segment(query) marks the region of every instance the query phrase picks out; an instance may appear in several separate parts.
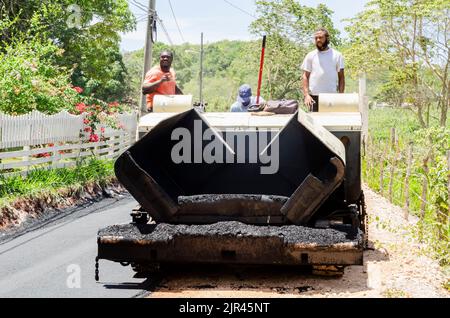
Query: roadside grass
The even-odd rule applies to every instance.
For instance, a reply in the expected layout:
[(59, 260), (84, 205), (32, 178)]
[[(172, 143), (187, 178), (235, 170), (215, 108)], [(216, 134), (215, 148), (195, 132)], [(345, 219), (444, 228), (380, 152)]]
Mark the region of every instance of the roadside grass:
[(450, 292), (450, 279), (448, 280), (443, 284), (443, 288)]
[(43, 193), (50, 194), (56, 194), (61, 190), (67, 188), (77, 188), (93, 183), (104, 186), (114, 177), (113, 161), (107, 160), (101, 160), (96, 158), (92, 158), (79, 162), (76, 167), (68, 168), (62, 168), (50, 170), (44, 169), (36, 169), (32, 171), (25, 177), (20, 175), (5, 178), (0, 175), (0, 208), (5, 206), (24, 197), (28, 198), (37, 196)]
[(402, 290), (396, 289), (386, 289), (382, 294), (384, 297), (389, 298), (410, 298), (411, 296), (406, 292)]
[[(400, 136), (407, 136), (421, 128), (416, 116), (412, 110), (406, 109), (388, 108), (386, 109), (371, 109), (369, 112), (369, 126), (370, 134), (377, 139), (389, 139), (390, 127), (395, 127)], [(439, 114), (437, 110), (433, 109), (430, 113), (430, 127), (434, 127), (439, 125), (439, 120), (438, 118)], [(447, 128), (450, 128), (450, 119), (447, 122)]]

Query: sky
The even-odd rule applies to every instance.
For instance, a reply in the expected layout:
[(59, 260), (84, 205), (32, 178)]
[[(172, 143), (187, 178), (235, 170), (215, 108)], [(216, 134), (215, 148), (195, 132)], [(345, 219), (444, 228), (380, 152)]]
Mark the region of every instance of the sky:
[[(203, 32), (205, 44), (227, 39), (232, 40), (250, 40), (255, 39), (248, 29), (250, 24), (254, 19), (251, 15), (255, 15), (255, 0), (169, 0), (156, 0), (156, 11), (162, 21), (173, 44), (180, 44), (186, 42), (200, 44), (200, 33)], [(363, 10), (368, 0), (297, 0), (300, 4), (315, 7), (322, 2), (334, 11), (333, 20), (335, 27), (341, 31), (341, 35), (345, 35), (344, 28), (346, 24), (342, 20), (354, 16)], [(145, 42), (146, 17), (144, 8), (148, 6), (148, 0), (128, 0), (131, 9), (138, 19), (137, 31), (122, 34), (121, 51), (132, 51), (142, 48)], [(158, 23), (158, 42), (171, 43)], [(171, 10), (170, 2), (172, 7), (181, 32), (180, 33)]]

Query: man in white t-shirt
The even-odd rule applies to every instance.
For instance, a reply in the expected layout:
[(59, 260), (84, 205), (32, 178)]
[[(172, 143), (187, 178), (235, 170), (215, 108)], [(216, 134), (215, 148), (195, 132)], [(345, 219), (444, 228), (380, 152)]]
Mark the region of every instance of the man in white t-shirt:
[(303, 71), (303, 82), (304, 104), (313, 112), (317, 112), (319, 103), (319, 94), (326, 93), (344, 93), (345, 88), (344, 60), (341, 53), (329, 47), (329, 33), (325, 28), (320, 28), (314, 35), (314, 39), (317, 49), (307, 54), (301, 67)]

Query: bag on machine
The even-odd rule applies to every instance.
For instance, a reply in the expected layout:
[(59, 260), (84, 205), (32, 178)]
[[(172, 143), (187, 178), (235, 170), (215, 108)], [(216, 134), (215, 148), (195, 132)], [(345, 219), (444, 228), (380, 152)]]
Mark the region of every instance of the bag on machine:
[(298, 108), (298, 102), (295, 100), (269, 100), (271, 101), (267, 101), (263, 110), (267, 112), (271, 112), (277, 114), (293, 114), (297, 112)]
[(297, 112), (298, 108), (298, 102), (295, 100), (270, 100), (260, 105), (256, 105), (249, 108), (250, 113), (251, 112), (257, 112), (261, 111), (268, 112), (276, 114), (294, 114)]

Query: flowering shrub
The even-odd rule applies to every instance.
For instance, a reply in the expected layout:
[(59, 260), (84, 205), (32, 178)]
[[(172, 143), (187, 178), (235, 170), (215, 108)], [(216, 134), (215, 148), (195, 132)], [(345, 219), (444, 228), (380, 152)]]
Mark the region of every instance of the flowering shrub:
[[(107, 126), (116, 129), (123, 129), (123, 128), (118, 121), (117, 114), (131, 110), (128, 106), (119, 104), (118, 102), (107, 103), (97, 99), (81, 96), (81, 101), (80, 101), (69, 108), (69, 112), (76, 115), (85, 114), (84, 125), (85, 125), (84, 132), (88, 134), (90, 142), (97, 142), (103, 139), (102, 137), (105, 132), (105, 128), (102, 126)], [(83, 89), (79, 87), (72, 88), (79, 94), (83, 93)]]
[(56, 113), (66, 108), (68, 103), (77, 103), (80, 99), (80, 95), (77, 90), (71, 87), (70, 82), (71, 71), (54, 65), (52, 58), (57, 57), (62, 55), (64, 51), (50, 42), (44, 42), (37, 39), (28, 39), (26, 40), (18, 40), (6, 46), (0, 52), (0, 111), (14, 115), (18, 115), (27, 113), (33, 110), (37, 110), (49, 114)]
[[(64, 51), (60, 49), (51, 42), (43, 42), (37, 39), (28, 39), (26, 40), (18, 40), (7, 46), (0, 52), (0, 111), (12, 115), (20, 115), (35, 110), (48, 114), (58, 113), (64, 109), (75, 115), (85, 114), (86, 118), (84, 122), (86, 126), (85, 132), (89, 134), (89, 141), (94, 142), (98, 141), (102, 138), (96, 133), (98, 127), (103, 125), (118, 129), (120, 128), (116, 115), (121, 112), (130, 111), (129, 107), (122, 105), (117, 102), (109, 103), (87, 96), (83, 96), (84, 88), (70, 85), (71, 71), (55, 65), (53, 59), (62, 55)], [(40, 156), (47, 156), (46, 153)]]
[(79, 87), (73, 87), (74, 90), (79, 94), (81, 94), (83, 91), (83, 89)]

